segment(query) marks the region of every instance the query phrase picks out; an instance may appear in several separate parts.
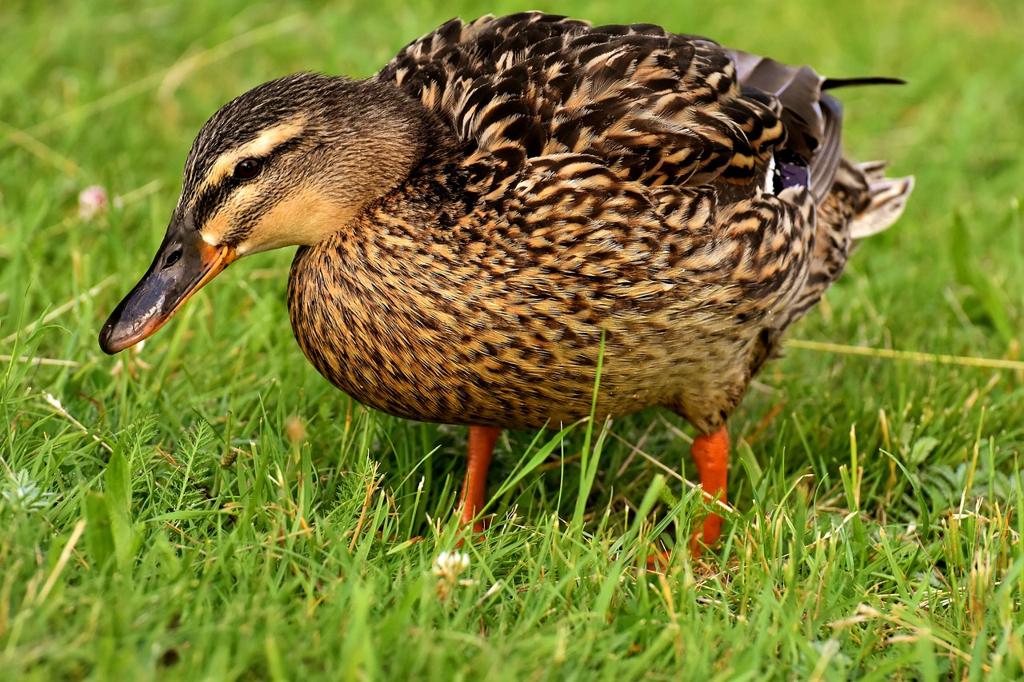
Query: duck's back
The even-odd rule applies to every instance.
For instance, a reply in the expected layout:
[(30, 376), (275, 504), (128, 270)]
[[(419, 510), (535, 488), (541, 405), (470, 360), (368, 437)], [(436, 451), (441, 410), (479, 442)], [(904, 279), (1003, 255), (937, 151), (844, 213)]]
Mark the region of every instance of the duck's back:
[(513, 173), (530, 159), (564, 153), (592, 155), (622, 178), (650, 187), (663, 185), (696, 186), (716, 179), (734, 184), (752, 180), (785, 133), (776, 113), (762, 102), (741, 96), (734, 62), (729, 52), (708, 39), (668, 33), (660, 27), (646, 24), (594, 27), (584, 22), (538, 13), (524, 13), (505, 17), (484, 17), (468, 24), (456, 19), (405, 47), (380, 73), (421, 101), (450, 125), (459, 138), (476, 146), (472, 161), (498, 162), (504, 172)]
[(464, 163), (479, 170), (487, 185), (516, 174), (532, 159), (568, 154), (591, 156), (624, 181), (654, 190), (664, 202), (669, 194), (656, 188), (712, 186), (717, 206), (744, 203), (762, 192), (776, 195), (788, 187), (808, 187), (818, 223), (805, 226), (815, 237), (806, 285), (785, 312), (785, 326), (812, 306), (843, 270), (853, 239), (882, 230), (897, 219), (913, 185), (909, 180), (887, 181), (878, 162), (862, 167), (843, 161), (841, 139), (842, 110), (838, 101), (824, 90), (843, 82), (826, 80), (808, 67), (794, 67), (722, 46), (704, 37), (675, 34), (653, 24), (597, 26), (560, 16), (528, 12), (502, 17), (486, 16), (469, 23), (454, 19), (405, 47), (379, 74), (393, 81), (445, 121), (457, 136), (474, 149)]

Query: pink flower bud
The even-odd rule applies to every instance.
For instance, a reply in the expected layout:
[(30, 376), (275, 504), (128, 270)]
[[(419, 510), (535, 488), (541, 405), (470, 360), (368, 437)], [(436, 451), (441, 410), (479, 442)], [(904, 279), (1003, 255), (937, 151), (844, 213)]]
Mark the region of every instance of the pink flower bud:
[(78, 197), (79, 211), (79, 215), (82, 220), (89, 220), (105, 212), (109, 206), (108, 196), (105, 188), (99, 185), (92, 185), (82, 190)]

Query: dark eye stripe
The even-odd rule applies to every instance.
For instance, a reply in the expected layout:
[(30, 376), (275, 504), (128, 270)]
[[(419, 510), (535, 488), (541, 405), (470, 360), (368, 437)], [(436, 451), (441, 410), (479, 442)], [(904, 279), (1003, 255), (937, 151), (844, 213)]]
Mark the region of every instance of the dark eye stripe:
[(195, 229), (200, 230), (214, 213), (218, 210), (236, 187), (228, 183), (222, 182), (217, 185), (208, 188), (201, 193), (195, 201), (193, 211)]
[[(208, 187), (199, 194), (195, 201), (193, 212), (195, 229), (200, 230), (206, 223), (228, 199), (236, 188), (254, 180), (256, 176), (249, 178), (239, 178), (231, 174), (222, 179), (218, 184)], [(299, 145), (299, 137), (294, 137), (280, 144), (265, 155), (257, 159), (265, 170), (274, 159)]]

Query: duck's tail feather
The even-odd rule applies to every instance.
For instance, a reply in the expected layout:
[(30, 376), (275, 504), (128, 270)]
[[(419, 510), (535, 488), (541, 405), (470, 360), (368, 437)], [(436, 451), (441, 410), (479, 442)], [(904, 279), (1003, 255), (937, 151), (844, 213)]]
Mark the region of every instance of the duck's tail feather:
[(860, 240), (882, 232), (896, 222), (902, 214), (914, 186), (914, 177), (888, 178), (884, 175), (885, 161), (873, 161), (858, 164), (858, 168), (864, 175), (868, 183), (870, 200), (866, 207), (853, 217), (849, 227), (851, 239)]
[(906, 81), (900, 78), (886, 77), (856, 77), (854, 78), (826, 78), (822, 81), (821, 90), (828, 90), (845, 87), (871, 85), (905, 85)]

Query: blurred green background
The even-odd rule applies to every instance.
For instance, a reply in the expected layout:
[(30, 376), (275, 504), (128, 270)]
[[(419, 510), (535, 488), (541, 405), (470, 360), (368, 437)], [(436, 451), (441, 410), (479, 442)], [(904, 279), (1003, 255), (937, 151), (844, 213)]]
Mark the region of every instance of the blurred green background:
[[(176, 201), (181, 169), (194, 133), (222, 103), (258, 83), (300, 69), (367, 77), (406, 43), (451, 17), (541, 9), (604, 23), (652, 22), (840, 77), (882, 75), (905, 77), (906, 87), (844, 89), (847, 149), (857, 159), (889, 158), (893, 175), (916, 174), (917, 188), (903, 220), (859, 248), (845, 275), (792, 338), (984, 358), (1020, 359), (1024, 315), (1023, 4), (1016, 0), (813, 2), (449, 2), (431, 9), (404, 2), (4, 2), (0, 10), (0, 417), (0, 679), (257, 679), (415, 677), (701, 679), (898, 677), (912, 679), (1024, 675), (1021, 448), (1024, 441), (1023, 373), (794, 349), (768, 367), (729, 426), (737, 444), (729, 491), (739, 510), (720, 555), (697, 565), (679, 553), (663, 577), (641, 570), (649, 546), (684, 538), (700, 504), (677, 479), (650, 486), (661, 469), (635, 453), (639, 448), (694, 479), (682, 422), (656, 411), (617, 421), (601, 444), (599, 473), (591, 488), (580, 471), (582, 432), (551, 441), (552, 434), (510, 433), (501, 442), (491, 486), (500, 491), (488, 540), (465, 548), (473, 560), (454, 596), (441, 597), (430, 565), (439, 551), (453, 548), (455, 528), (448, 515), (462, 470), (463, 431), (397, 420), (362, 409), (324, 383), (294, 346), (283, 299), (291, 253), (262, 254), (230, 269), (139, 352), (108, 359), (94, 341), (102, 320), (148, 265)], [(109, 192), (112, 208), (89, 219), (79, 216), (79, 192), (97, 183)], [(583, 527), (563, 523), (580, 497), (591, 511)]]

